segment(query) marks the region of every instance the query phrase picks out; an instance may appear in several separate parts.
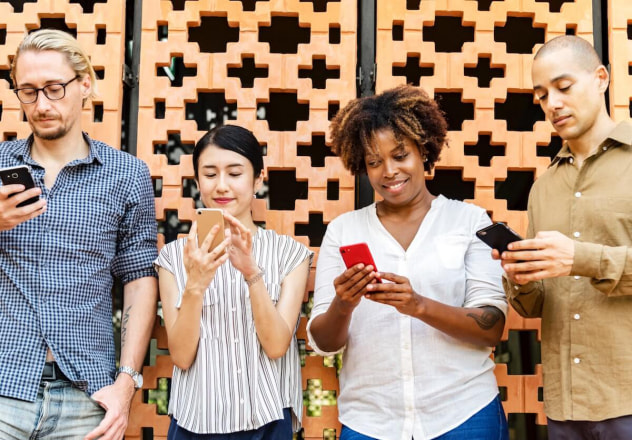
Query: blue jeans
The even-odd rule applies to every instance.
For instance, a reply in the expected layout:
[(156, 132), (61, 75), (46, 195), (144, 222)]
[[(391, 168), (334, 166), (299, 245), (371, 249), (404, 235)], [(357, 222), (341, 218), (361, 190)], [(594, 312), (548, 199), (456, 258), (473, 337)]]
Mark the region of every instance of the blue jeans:
[(176, 420), (172, 418), (168, 432), (167, 440), (290, 440), (293, 438), (292, 425), (292, 416), (290, 408), (285, 408), (283, 411), (284, 418), (280, 420), (276, 420), (254, 430), (243, 431), (227, 434), (197, 434), (186, 430), (178, 425)]
[[(436, 440), (509, 440), (507, 421), (499, 396), (497, 396), (492, 402), (471, 417), (459, 426), (444, 434), (434, 439)], [(340, 440), (379, 440), (354, 431), (346, 426), (342, 426), (342, 431), (340, 436)]]
[(0, 396), (0, 439), (8, 440), (40, 439), (44, 440), (65, 439), (80, 439), (99, 425), (105, 414), (104, 410), (84, 392), (74, 387), (67, 381), (58, 380), (48, 382), (42, 380), (35, 403), (31, 402)]

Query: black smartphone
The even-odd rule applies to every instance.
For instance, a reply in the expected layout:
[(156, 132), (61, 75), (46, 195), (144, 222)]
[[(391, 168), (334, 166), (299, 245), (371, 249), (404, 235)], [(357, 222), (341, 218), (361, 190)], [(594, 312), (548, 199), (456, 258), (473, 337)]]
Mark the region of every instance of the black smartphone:
[[(25, 165), (0, 169), (0, 179), (4, 185), (20, 184), (24, 186), (26, 190), (36, 187), (34, 181), (30, 172), (30, 168)], [(40, 198), (36, 196), (17, 204), (17, 207), (25, 206), (37, 202)]]
[(498, 250), (501, 254), (506, 250), (509, 243), (522, 240), (524, 239), (504, 223), (499, 222), (477, 231), (476, 236), (492, 248)]

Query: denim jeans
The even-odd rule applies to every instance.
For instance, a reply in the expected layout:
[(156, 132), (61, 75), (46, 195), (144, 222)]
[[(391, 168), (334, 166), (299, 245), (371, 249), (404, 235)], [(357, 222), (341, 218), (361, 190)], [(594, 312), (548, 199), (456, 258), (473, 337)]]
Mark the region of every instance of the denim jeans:
[[(459, 426), (444, 434), (434, 439), (436, 440), (508, 440), (508, 429), (506, 417), (499, 396), (497, 396), (492, 402), (471, 417)], [(340, 436), (340, 440), (379, 440), (356, 432), (344, 425)]]
[(176, 420), (172, 418), (168, 433), (168, 440), (291, 440), (293, 436), (292, 427), (292, 414), (289, 408), (283, 409), (284, 419), (273, 421), (257, 429), (226, 434), (197, 434), (186, 430), (178, 425)]
[(31, 402), (0, 396), (0, 440), (43, 440), (80, 439), (99, 425), (105, 414), (104, 410), (84, 392), (74, 387), (67, 381), (59, 380), (55, 381), (42, 381), (35, 402)]

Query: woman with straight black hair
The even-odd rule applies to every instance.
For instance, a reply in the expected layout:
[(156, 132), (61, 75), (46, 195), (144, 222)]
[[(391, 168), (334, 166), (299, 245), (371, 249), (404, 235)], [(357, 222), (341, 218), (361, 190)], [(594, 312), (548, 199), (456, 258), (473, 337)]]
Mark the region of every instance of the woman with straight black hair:
[(302, 411), (302, 389), (298, 348), (295, 335), (313, 253), (290, 237), (256, 227), (252, 217), (251, 203), (264, 178), (262, 149), (258, 141), (250, 131), (238, 126), (227, 125), (214, 128), (201, 138), (195, 146), (193, 157), (195, 177), (204, 207), (222, 209), (227, 227), (225, 240), (213, 249), (209, 248), (220, 227), (215, 225), (199, 247), (196, 237), (198, 225), (194, 222), (187, 237), (165, 245), (156, 261), (159, 277), (161, 299), (170, 353), (174, 363), (169, 410), (172, 419), (168, 435), (169, 440), (291, 439), (293, 432), (299, 430)]

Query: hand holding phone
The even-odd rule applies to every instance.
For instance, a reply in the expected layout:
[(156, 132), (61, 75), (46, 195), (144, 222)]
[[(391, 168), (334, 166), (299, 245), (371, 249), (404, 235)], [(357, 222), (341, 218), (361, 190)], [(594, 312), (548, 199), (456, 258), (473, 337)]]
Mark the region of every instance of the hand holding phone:
[[(19, 184), (25, 187), (25, 191), (35, 187), (34, 181), (31, 175), (29, 167), (25, 165), (18, 166), (0, 169), (0, 179), (5, 186)], [(22, 207), (37, 202), (40, 198), (37, 196), (28, 199), (18, 204), (17, 207)], [(15, 193), (10, 196), (12, 196), (19, 193)]]
[(513, 242), (523, 240), (523, 238), (504, 223), (499, 222), (477, 231), (476, 236), (493, 249), (497, 249), (500, 254), (506, 251), (509, 244)]
[[(378, 271), (368, 246), (366, 243), (359, 243), (355, 244), (342, 246), (339, 249), (344, 262), (347, 268), (348, 269), (360, 263), (364, 264), (366, 266), (371, 265), (374, 271)], [(376, 282), (380, 283), (383, 281), (378, 277), (376, 277)]]
[(216, 248), (220, 244), (225, 240), (225, 230), (223, 214), (222, 210), (218, 209), (204, 208), (196, 209), (196, 217), (198, 225), (197, 238), (198, 242), (198, 246), (201, 246), (210, 231), (215, 225), (219, 225), (219, 229), (216, 234), (209, 248), (209, 252)]

